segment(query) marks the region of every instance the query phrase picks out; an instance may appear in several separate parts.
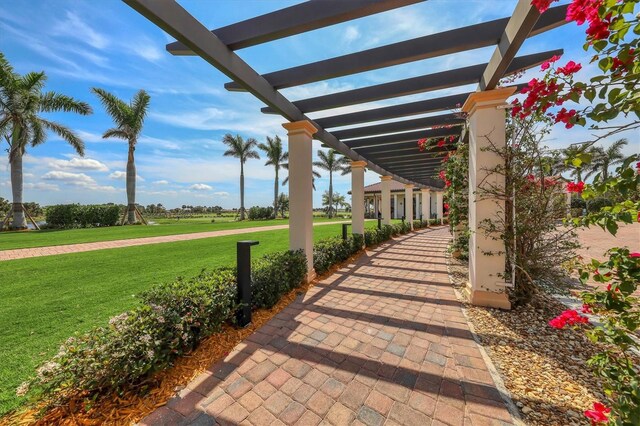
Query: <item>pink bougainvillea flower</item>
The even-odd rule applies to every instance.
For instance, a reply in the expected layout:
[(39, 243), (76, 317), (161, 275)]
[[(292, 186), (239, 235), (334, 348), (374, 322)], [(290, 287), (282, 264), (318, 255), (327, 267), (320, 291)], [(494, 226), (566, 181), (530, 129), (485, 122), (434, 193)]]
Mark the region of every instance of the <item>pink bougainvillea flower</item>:
[(438, 147), (443, 147), (445, 144), (445, 139), (442, 139), (438, 141), (437, 144)]
[(586, 314), (590, 314), (592, 313), (591, 306), (587, 304), (583, 304), (581, 310), (582, 313)]
[(560, 57), (559, 55), (555, 55), (550, 58), (550, 59), (546, 61), (541, 65), (541, 69), (543, 70), (547, 70), (551, 65), (553, 63), (560, 59)]
[(636, 167), (638, 174), (640, 174), (640, 161), (636, 163)]
[(582, 193), (584, 189), (584, 182), (581, 181), (577, 183), (569, 182), (567, 184), (567, 192), (574, 193)]
[(542, 13), (549, 9), (550, 5), (553, 1), (558, 1), (556, 0), (531, 0), (531, 4), (538, 9), (539, 12)]
[(640, 252), (632, 252), (634, 253), (630, 253), (630, 257), (633, 258), (640, 258)]
[(446, 175), (444, 170), (441, 170), (439, 173), (439, 175), (440, 179), (444, 180), (446, 179)]
[(573, 61), (569, 61), (564, 67), (557, 68), (557, 72), (564, 75), (568, 76), (573, 74), (577, 72), (582, 68), (581, 64), (577, 63)]
[(604, 423), (608, 422), (609, 418), (608, 415), (611, 411), (611, 409), (607, 407), (603, 404), (598, 402), (594, 402), (592, 410), (587, 410), (583, 413), (587, 418), (591, 420), (592, 424)]
[(585, 324), (589, 322), (588, 318), (580, 315), (576, 310), (566, 310), (558, 316), (549, 321), (549, 325), (554, 328), (561, 329), (568, 325)]

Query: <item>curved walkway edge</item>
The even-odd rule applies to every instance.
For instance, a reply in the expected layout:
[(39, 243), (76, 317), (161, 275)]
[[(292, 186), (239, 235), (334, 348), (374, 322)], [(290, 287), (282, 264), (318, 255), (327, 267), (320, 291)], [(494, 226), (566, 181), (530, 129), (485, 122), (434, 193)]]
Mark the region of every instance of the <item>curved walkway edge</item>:
[[(286, 225), (278, 225), (213, 231), (192, 233), (163, 236), (138, 238), (75, 244), (29, 248), (5, 250), (0, 251), (0, 261), (14, 260), (19, 259), (75, 253), (99, 250), (145, 245), (193, 240), (216, 237), (243, 234), (266, 231), (288, 229), (290, 225)], [(314, 226), (334, 225), (344, 223), (352, 223), (349, 221), (339, 221), (335, 222), (322, 222), (314, 223)]]
[(237, 346), (225, 359), (213, 364), (168, 402), (141, 421), (141, 425), (332, 425), (336, 426), (351, 425), (508, 425), (514, 422), (484, 360), (449, 281), (445, 251), (451, 236), (445, 227), (414, 232), (368, 251), (354, 262), (321, 280)]

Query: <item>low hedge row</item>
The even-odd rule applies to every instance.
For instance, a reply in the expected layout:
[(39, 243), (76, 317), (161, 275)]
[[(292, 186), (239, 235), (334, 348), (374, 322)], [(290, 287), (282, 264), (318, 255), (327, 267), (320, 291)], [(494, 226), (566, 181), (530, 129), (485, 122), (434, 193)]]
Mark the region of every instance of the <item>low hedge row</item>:
[[(17, 393), (24, 396), (32, 387), (47, 395), (56, 395), (62, 400), (68, 392), (82, 391), (92, 396), (118, 391), (128, 386), (139, 385), (149, 374), (169, 366), (175, 358), (195, 348), (201, 340), (219, 330), (224, 323), (233, 323), (238, 307), (236, 273), (235, 268), (220, 268), (203, 272), (190, 279), (179, 278), (169, 283), (158, 284), (140, 295), (140, 304), (132, 310), (112, 318), (107, 327), (97, 327), (84, 334), (71, 337), (62, 345), (58, 354), (38, 368), (36, 377), (20, 386)], [(268, 308), (274, 306), (284, 294), (301, 285), (307, 272), (307, 261), (303, 252), (299, 250), (268, 254), (255, 260), (252, 265), (252, 308)], [(332, 238), (314, 244), (314, 269), (320, 274), (326, 272), (331, 266), (346, 260), (365, 246), (377, 245), (393, 236), (410, 232), (410, 223), (383, 226), (380, 230), (366, 230), (364, 236), (354, 235), (345, 240)], [(414, 229), (427, 226), (428, 221), (414, 221)]]
[(255, 206), (248, 209), (247, 214), (249, 220), (261, 220), (272, 219), (273, 217), (274, 210), (272, 206), (264, 207)]
[(107, 226), (113, 226), (117, 224), (121, 213), (121, 207), (116, 205), (93, 205), (66, 204), (62, 205), (54, 205), (46, 207), (46, 221), (48, 227), (57, 228), (78, 228)]

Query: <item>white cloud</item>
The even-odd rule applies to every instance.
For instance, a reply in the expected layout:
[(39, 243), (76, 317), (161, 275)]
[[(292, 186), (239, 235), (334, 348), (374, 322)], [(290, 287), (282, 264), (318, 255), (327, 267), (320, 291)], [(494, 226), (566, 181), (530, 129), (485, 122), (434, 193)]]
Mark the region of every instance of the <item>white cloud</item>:
[(223, 197), (228, 197), (230, 194), (228, 192), (224, 191), (219, 191), (221, 192), (214, 192), (214, 195), (219, 196), (225, 198)]
[[(125, 180), (126, 178), (126, 172), (124, 171), (115, 171), (108, 175), (109, 179), (118, 180)], [(146, 180), (139, 175), (136, 175), (137, 180), (140, 181), (144, 182)]]
[(361, 37), (360, 36), (360, 33), (357, 27), (353, 26), (348, 26), (345, 30), (343, 34), (343, 39), (345, 43), (349, 44)]
[(170, 183), (166, 180), (157, 180), (159, 181), (154, 181), (153, 184), (158, 185), (166, 185)]
[(109, 169), (105, 164), (97, 160), (88, 158), (79, 158), (75, 157), (70, 160), (63, 160), (61, 159), (50, 161), (49, 166), (55, 169), (62, 170), (80, 170), (103, 171), (108, 171)]
[(154, 62), (162, 58), (163, 53), (158, 47), (157, 49), (156, 43), (148, 39), (142, 39), (144, 40), (139, 40), (135, 43), (132, 44), (132, 51), (136, 54), (144, 59), (149, 61)]
[(213, 189), (214, 188), (209, 185), (200, 183), (198, 183), (190, 186), (189, 189), (199, 191), (209, 191)]
[(74, 173), (62, 171), (50, 171), (43, 175), (41, 179), (48, 180), (61, 181), (70, 184), (84, 186), (82, 185), (87, 185), (96, 184), (96, 181), (91, 177), (83, 173)]
[(25, 189), (32, 189), (46, 191), (59, 191), (60, 189), (58, 185), (43, 182), (40, 182), (36, 183), (25, 183), (24, 186)]
[(72, 37), (84, 42), (97, 49), (102, 49), (108, 46), (109, 42), (108, 37), (97, 32), (76, 14), (70, 11), (67, 11), (65, 21), (58, 21), (53, 27), (53, 33), (57, 35), (62, 35)]

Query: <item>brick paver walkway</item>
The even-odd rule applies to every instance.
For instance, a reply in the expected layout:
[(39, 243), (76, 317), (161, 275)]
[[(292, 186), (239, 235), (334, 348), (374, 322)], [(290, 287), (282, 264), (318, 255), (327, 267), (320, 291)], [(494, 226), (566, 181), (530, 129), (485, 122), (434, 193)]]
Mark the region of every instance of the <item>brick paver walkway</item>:
[[(52, 246), (7, 250), (0, 250), (0, 261), (74, 253), (135, 246), (151, 244), (174, 242), (241, 234), (266, 231), (288, 229), (289, 225), (278, 225), (246, 228), (214, 231), (172, 235), (164, 236), (139, 238), (97, 242)], [(338, 222), (322, 222), (314, 223), (314, 226), (333, 225), (343, 223), (352, 223), (349, 221), (342, 221)]]
[(482, 358), (448, 280), (444, 251), (450, 236), (445, 228), (418, 232), (382, 246), (360, 257), (356, 264), (344, 268), (318, 283), (235, 348), (224, 361), (214, 364), (170, 401), (142, 421), (147, 425), (237, 425), (407, 425), (470, 425), (511, 424), (512, 420)]

